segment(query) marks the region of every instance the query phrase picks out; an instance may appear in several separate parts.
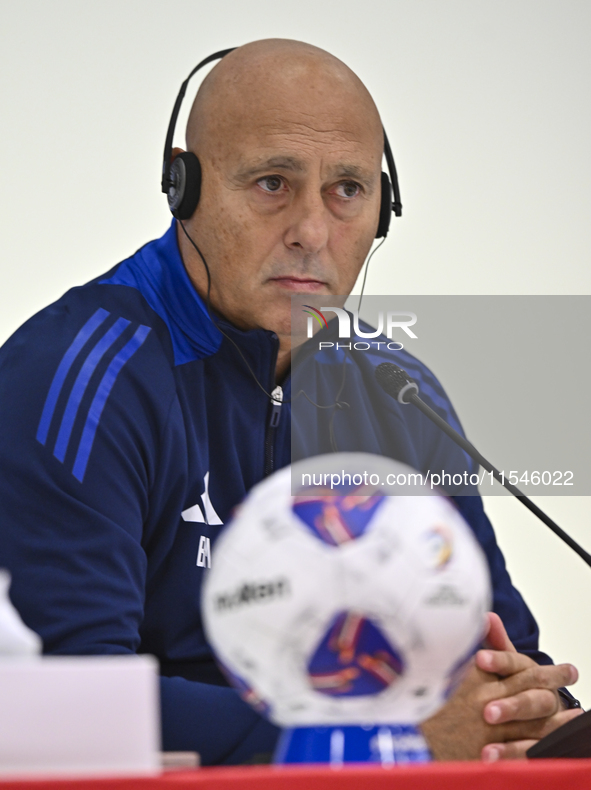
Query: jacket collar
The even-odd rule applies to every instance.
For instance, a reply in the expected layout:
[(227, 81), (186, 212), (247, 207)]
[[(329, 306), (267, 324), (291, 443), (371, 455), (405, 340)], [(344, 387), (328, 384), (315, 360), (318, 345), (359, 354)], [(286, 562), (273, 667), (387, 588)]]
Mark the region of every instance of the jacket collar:
[[(209, 316), (206, 305), (191, 282), (182, 260), (177, 239), (177, 222), (174, 218), (170, 227), (162, 237), (143, 246), (132, 256), (120, 264), (109, 279), (102, 280), (100, 284), (126, 285), (139, 291), (151, 307), (167, 325), (172, 341), (175, 366), (210, 356), (219, 350), (223, 336)], [(216, 319), (216, 323), (240, 346), (254, 353), (262, 345), (270, 352), (274, 333), (260, 329), (243, 331), (222, 319)]]

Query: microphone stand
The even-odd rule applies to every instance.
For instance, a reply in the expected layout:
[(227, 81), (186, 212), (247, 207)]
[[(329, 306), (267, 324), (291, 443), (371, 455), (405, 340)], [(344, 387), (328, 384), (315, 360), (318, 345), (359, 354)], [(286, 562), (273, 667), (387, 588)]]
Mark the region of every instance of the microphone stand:
[(467, 440), (456, 431), (438, 414), (431, 408), (413, 391), (405, 393), (406, 399), (399, 402), (406, 403), (411, 403), (415, 406), (432, 421), (481, 466), (487, 471), (525, 506), (533, 513), (574, 551), (580, 556), (587, 565), (591, 567), (591, 555), (586, 551), (518, 488), (512, 484)]

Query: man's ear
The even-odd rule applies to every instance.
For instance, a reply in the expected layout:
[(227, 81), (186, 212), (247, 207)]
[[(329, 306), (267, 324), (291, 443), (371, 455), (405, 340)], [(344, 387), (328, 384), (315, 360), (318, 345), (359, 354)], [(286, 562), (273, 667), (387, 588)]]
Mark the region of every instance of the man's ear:
[(172, 150), (171, 155), (171, 161), (170, 159), (171, 164), (178, 155), (184, 152), (184, 149), (178, 147), (174, 147)]

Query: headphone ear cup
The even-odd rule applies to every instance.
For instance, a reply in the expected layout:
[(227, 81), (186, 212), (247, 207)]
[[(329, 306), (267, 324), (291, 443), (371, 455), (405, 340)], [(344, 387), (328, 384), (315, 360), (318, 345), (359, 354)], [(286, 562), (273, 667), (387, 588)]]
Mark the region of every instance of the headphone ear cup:
[(382, 171), (381, 174), (381, 201), (378, 227), (376, 233), (376, 238), (381, 238), (386, 237), (388, 232), (392, 214), (392, 187), (388, 175)]
[(181, 220), (189, 219), (196, 209), (199, 201), (201, 189), (201, 166), (198, 158), (193, 152), (183, 152), (176, 156), (170, 168), (169, 176), (171, 184), (167, 193), (168, 205), (174, 217)]

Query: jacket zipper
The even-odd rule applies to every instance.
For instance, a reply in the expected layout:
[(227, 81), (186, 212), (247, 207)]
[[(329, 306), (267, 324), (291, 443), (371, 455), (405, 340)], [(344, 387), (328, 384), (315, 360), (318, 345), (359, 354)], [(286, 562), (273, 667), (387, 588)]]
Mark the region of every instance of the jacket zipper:
[(274, 470), (274, 449), (276, 429), (279, 423), (283, 398), (283, 391), (281, 386), (277, 386), (272, 390), (270, 403), (271, 409), (265, 433), (264, 476), (269, 476)]

